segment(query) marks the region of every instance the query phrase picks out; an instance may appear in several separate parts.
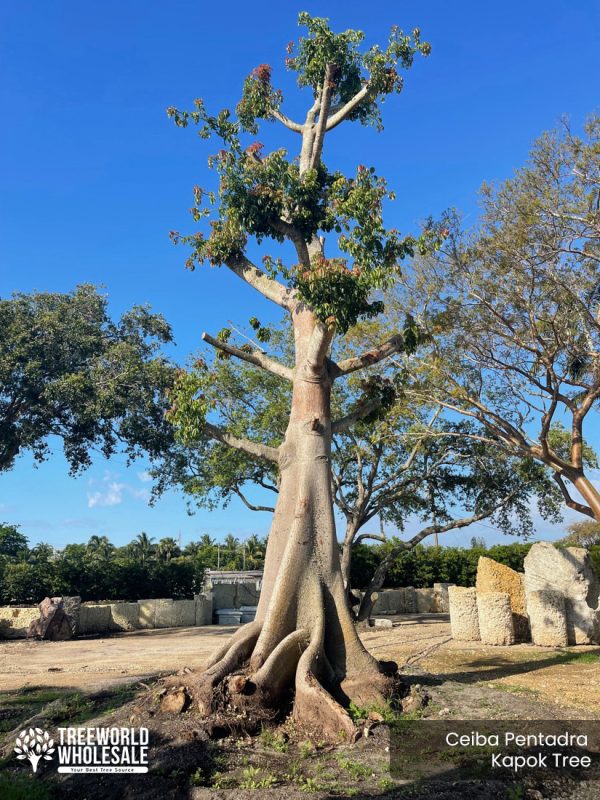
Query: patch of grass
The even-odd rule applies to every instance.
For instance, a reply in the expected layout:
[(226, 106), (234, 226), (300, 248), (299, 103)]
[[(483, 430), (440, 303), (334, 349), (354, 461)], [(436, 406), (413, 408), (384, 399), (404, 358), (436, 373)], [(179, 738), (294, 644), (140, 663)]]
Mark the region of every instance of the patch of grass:
[(270, 729), (263, 727), (260, 735), (260, 739), (263, 746), (268, 747), (279, 753), (284, 753), (288, 751), (288, 742), (285, 736), (281, 734), (275, 735)]
[(348, 708), (348, 713), (354, 722), (364, 721), (368, 719), (370, 714), (374, 713), (382, 716), (384, 722), (394, 722), (399, 716), (399, 710), (389, 701), (382, 705), (358, 706), (351, 702)]
[(31, 775), (25, 775), (19, 776), (4, 774), (0, 774), (0, 797), (4, 800), (51, 800), (52, 794), (49, 786), (42, 781), (36, 779)]
[(303, 741), (299, 747), (299, 751), (301, 758), (306, 759), (313, 755), (316, 749), (314, 745), (311, 741)]
[(346, 772), (352, 777), (356, 779), (363, 778), (371, 775), (372, 770), (359, 762), (354, 760), (339, 756), (336, 759), (336, 760), (340, 768)]
[(216, 789), (225, 789), (232, 788), (236, 786), (236, 781), (234, 777), (230, 775), (226, 775), (219, 771), (213, 773), (212, 778), (212, 787)]
[(382, 777), (378, 782), (378, 788), (384, 791), (390, 791), (395, 787), (395, 783), (391, 779), (387, 777)]
[(249, 789), (253, 789), (268, 788), (273, 786), (278, 782), (275, 776), (269, 773), (262, 775), (261, 769), (250, 766), (242, 771), (242, 778), (238, 785), (240, 788)]
[(565, 653), (565, 662), (570, 663), (581, 663), (585, 664), (592, 663), (596, 663), (600, 662), (600, 652), (596, 651), (586, 651), (588, 652), (572, 653)]

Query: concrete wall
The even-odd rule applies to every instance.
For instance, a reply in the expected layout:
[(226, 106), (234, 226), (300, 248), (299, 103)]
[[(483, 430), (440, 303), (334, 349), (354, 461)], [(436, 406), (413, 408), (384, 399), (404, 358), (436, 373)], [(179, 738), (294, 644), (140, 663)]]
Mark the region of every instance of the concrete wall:
[[(80, 605), (79, 635), (102, 634), (143, 629), (201, 626), (212, 625), (213, 611), (220, 608), (239, 608), (243, 606), (256, 606), (261, 592), (254, 582), (233, 584), (214, 584), (210, 593), (197, 595), (191, 600), (155, 599), (140, 600), (136, 602), (87, 602)], [(373, 615), (390, 615), (404, 613), (434, 613), (440, 611), (439, 592), (433, 589), (416, 589), (412, 587), (381, 590), (373, 609)], [(0, 638), (26, 638), (30, 622), (40, 617), (37, 606), (26, 607), (0, 606)]]
[[(81, 604), (79, 627), (79, 635), (102, 634), (140, 629), (202, 626), (212, 624), (212, 597), (198, 594), (193, 600), (156, 599), (133, 602), (98, 603), (90, 602)], [(40, 617), (38, 606), (26, 607), (16, 607), (6, 606), (0, 608), (0, 638), (26, 638), (30, 622)]]
[(39, 617), (39, 611), (37, 606), (28, 607), (0, 606), (0, 639), (5, 638), (9, 639), (26, 637), (29, 626), (31, 622)]
[[(434, 613), (447, 612), (447, 584), (436, 584), (435, 588), (419, 588), (409, 587), (380, 590), (372, 612), (374, 616), (378, 615), (412, 613)], [(444, 604), (442, 592), (441, 586), (445, 586), (445, 593), (446, 603)]]

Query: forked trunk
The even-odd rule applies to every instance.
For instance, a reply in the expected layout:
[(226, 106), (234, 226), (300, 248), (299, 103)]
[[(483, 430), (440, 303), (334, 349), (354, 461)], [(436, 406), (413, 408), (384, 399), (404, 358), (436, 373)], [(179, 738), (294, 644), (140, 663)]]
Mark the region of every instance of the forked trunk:
[(391, 689), (392, 681), (381, 672), (379, 663), (362, 645), (351, 617), (341, 572), (330, 485), (331, 416), (330, 411), (331, 380), (326, 365), (314, 370), (307, 362), (307, 348), (316, 320), (308, 310), (294, 313), (296, 363), (291, 414), (285, 438), (280, 448), (281, 486), (267, 546), (262, 590), (255, 621), (241, 628), (213, 659), (192, 691), (205, 715), (214, 709), (215, 687), (227, 677), (228, 703), (238, 707), (280, 707), (293, 696), (293, 716), (299, 726), (317, 731), (320, 738), (335, 741), (354, 738), (355, 728), (345, 708), (352, 700), (358, 707), (380, 705)]

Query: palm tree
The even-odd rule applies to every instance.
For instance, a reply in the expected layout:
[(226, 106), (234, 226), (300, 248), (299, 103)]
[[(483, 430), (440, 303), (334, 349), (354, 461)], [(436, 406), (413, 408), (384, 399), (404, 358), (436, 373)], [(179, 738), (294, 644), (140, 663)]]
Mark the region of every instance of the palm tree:
[(137, 559), (142, 566), (145, 566), (146, 562), (154, 552), (155, 548), (154, 543), (154, 537), (149, 537), (145, 532), (141, 532), (131, 544), (131, 548)]
[(104, 536), (92, 535), (88, 541), (86, 548), (88, 554), (98, 561), (109, 561), (113, 554), (116, 547), (109, 541), (108, 537)]
[(168, 562), (171, 558), (180, 554), (180, 549), (175, 539), (171, 537), (166, 537), (160, 540), (156, 549), (156, 553), (159, 558)]
[(28, 559), (30, 563), (35, 563), (46, 562), (52, 559), (54, 555), (54, 547), (48, 543), (40, 542), (31, 549), (29, 555)]
[(251, 569), (261, 568), (264, 564), (265, 551), (266, 547), (265, 542), (259, 538), (256, 534), (252, 534), (243, 544), (245, 555), (245, 560), (246, 568)]
[(200, 538), (198, 541), (199, 546), (204, 548), (205, 547), (214, 547), (216, 543), (215, 541), (209, 534), (205, 533)]

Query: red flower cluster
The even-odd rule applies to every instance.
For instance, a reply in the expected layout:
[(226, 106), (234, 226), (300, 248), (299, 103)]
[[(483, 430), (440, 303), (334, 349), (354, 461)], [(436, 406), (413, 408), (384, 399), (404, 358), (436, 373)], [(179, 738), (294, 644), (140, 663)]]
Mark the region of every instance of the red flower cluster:
[(252, 76), (261, 82), (265, 84), (270, 83), (272, 70), (271, 66), (267, 64), (261, 64), (252, 70)]

